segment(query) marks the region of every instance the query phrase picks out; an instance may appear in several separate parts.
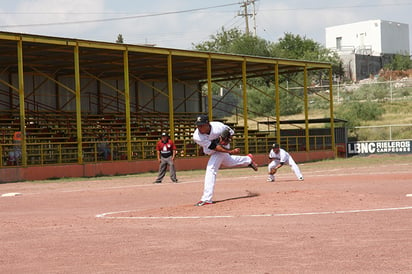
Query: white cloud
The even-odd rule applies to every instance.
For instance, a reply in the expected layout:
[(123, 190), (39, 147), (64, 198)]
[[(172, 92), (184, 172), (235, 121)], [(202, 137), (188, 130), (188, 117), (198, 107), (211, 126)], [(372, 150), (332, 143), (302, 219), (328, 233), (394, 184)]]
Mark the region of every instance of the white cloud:
[(122, 33), (126, 43), (138, 44), (145, 43), (151, 43), (161, 47), (166, 47), (191, 48), (191, 44), (203, 40), (208, 39), (211, 34), (215, 34), (227, 20), (227, 14), (223, 14), (219, 12), (198, 12), (196, 13), (173, 14), (155, 17), (140, 18), (129, 20), (112, 22), (109, 27), (117, 33)]
[(378, 1), (360, 1), (347, 0), (344, 2), (340, 2), (321, 0), (312, 3), (292, 0), (275, 2), (262, 0), (257, 16), (258, 20), (258, 35), (268, 40), (275, 41), (284, 36), (285, 32), (302, 35), (324, 44), (325, 28), (331, 26), (350, 23), (367, 20), (375, 19), (390, 20), (397, 21), (402, 23), (411, 24), (411, 18), (408, 11), (412, 5), (405, 5), (405, 1), (384, 0)]
[[(245, 26), (244, 18), (236, 15), (240, 10), (240, 4), (235, 4), (222, 8), (216, 8), (199, 11), (133, 19), (70, 25), (56, 25), (37, 27), (0, 28), (5, 31), (20, 32), (114, 42), (120, 32), (123, 36), (127, 44), (152, 43), (162, 47), (183, 48), (190, 49), (192, 44), (207, 40), (209, 36), (219, 31), (223, 25), (227, 29), (238, 27), (243, 30)], [(257, 11), (257, 33), (260, 37), (275, 42), (287, 32), (301, 35), (319, 42), (323, 44), (326, 27), (365, 20), (376, 19), (390, 20), (409, 24), (412, 32), (412, 18), (409, 13), (412, 3), (405, 0), (346, 0), (342, 2), (323, 0), (312, 2), (297, 0), (258, 0), (256, 5)], [(172, 5), (170, 0), (152, 0), (148, 1), (124, 0), (16, 0), (12, 1), (3, 1), (0, 11), (15, 11), (9, 14), (3, 12), (0, 17), (0, 26), (58, 22), (91, 20), (194, 9), (236, 3), (232, 0), (184, 0), (174, 1)], [(253, 23), (250, 17), (249, 25), (252, 29)], [(45, 11), (50, 13), (44, 14), (35, 13)]]
[[(32, 33), (48, 35), (54, 35), (66, 37), (71, 36), (77, 36), (94, 30), (98, 25), (97, 23), (77, 24), (68, 24), (52, 25), (54, 23), (101, 19), (104, 11), (104, 0), (90, 0), (86, 1), (80, 0), (25, 0), (23, 1), (15, 1), (14, 11), (9, 14), (4, 15), (0, 20), (0, 25), (20, 26), (22, 27), (7, 27), (1, 29), (6, 31)], [(47, 24), (43, 26), (34, 26), (37, 24)], [(22, 25), (29, 25), (27, 26), (21, 26)]]

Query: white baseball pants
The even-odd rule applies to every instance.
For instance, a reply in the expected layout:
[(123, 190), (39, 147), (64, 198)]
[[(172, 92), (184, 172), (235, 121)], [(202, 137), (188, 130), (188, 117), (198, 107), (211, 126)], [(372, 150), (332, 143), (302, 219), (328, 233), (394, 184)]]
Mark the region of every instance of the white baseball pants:
[[(288, 161), (283, 164), (288, 165), (289, 165), (295, 174), (298, 179), (302, 177), (304, 177), (303, 176), (298, 166), (291, 156), (288, 160)], [(277, 166), (280, 162), (279, 160), (274, 160), (268, 164), (268, 171), (270, 174), (271, 169)], [(270, 175), (269, 173), (269, 178), (273, 180), (274, 180), (274, 175)]]
[(202, 196), (201, 201), (212, 201), (214, 190), (215, 183), (217, 174), (219, 169), (222, 165), (226, 167), (235, 167), (248, 166), (252, 161), (250, 157), (246, 156), (241, 156), (231, 155), (227, 153), (220, 152), (216, 152), (211, 155), (207, 165), (204, 184), (204, 191)]

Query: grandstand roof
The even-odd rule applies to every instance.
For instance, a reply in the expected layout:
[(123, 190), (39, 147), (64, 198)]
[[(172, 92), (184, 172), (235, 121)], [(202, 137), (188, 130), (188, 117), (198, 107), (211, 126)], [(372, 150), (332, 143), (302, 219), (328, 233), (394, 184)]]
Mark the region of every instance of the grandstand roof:
[(185, 81), (207, 81), (207, 61), (211, 60), (211, 77), (214, 81), (238, 78), (242, 77), (242, 63), (246, 61), (246, 74), (248, 78), (266, 75), (274, 76), (274, 65), (278, 63), (279, 74), (303, 71), (305, 67), (309, 70), (330, 69), (332, 64), (320, 62), (302, 61), (251, 56), (172, 49), (138, 45), (112, 43), (75, 39), (6, 32), (0, 32), (0, 67), (5, 68), (12, 72), (17, 70), (16, 57), (17, 59), (16, 43), (22, 41), (24, 56), (24, 65), (25, 73), (40, 71), (44, 73), (52, 73), (58, 75), (73, 75), (74, 65), (73, 51), (77, 45), (79, 49), (79, 57), (81, 70), (103, 78), (113, 78), (124, 77), (123, 54), (127, 49), (130, 74), (142, 80), (149, 81), (164, 81), (168, 76), (168, 56), (172, 57), (173, 78)]

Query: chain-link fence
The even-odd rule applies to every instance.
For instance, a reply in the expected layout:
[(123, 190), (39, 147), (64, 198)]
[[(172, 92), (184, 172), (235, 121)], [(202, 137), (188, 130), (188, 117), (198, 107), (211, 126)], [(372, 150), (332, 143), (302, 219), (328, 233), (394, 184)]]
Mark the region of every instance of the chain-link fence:
[(412, 79), (406, 77), (401, 79), (396, 80), (384, 81), (379, 81), (375, 79), (367, 79), (363, 80), (358, 83), (348, 84), (337, 84), (333, 86), (334, 90), (334, 102), (338, 104), (348, 100), (354, 101), (359, 100), (386, 101), (393, 102), (393, 101), (412, 100)]

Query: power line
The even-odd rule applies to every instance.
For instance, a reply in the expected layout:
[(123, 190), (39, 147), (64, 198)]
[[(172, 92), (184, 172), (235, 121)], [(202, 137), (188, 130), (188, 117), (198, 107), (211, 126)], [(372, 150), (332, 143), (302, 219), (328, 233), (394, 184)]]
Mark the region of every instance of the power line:
[[(66, 11), (68, 12), (61, 11), (57, 12), (49, 11), (34, 11), (30, 12), (10, 11), (0, 11), (0, 14), (9, 15), (11, 14), (16, 15), (68, 15), (120, 15), (127, 15), (136, 14), (139, 12), (123, 11), (95, 11), (97, 12), (90, 11), (86, 12), (82, 11)], [(209, 9), (214, 8), (216, 7), (211, 7), (207, 8), (200, 8), (203, 9)], [(232, 11), (226, 10), (228, 11), (219, 11), (222, 12), (234, 12)], [(149, 12), (145, 14), (142, 15), (152, 14)], [(219, 7), (221, 6), (216, 6)]]
[[(242, 4), (246, 5), (249, 1), (249, 4), (259, 0), (245, 0), (242, 2), (232, 3), (207, 7), (176, 11), (164, 12), (148, 14), (108, 18), (104, 19), (84, 20), (65, 22), (44, 23), (11, 25), (0, 25), (0, 28), (36, 27), (59, 25), (66, 25), (79, 24), (103, 22), (117, 21), (153, 17), (175, 14), (187, 13), (218, 8), (232, 6)], [(374, 8), (396, 6), (407, 6), (412, 5), (412, 2), (407, 2), (400, 3), (376, 4), (355, 5), (341, 6), (317, 7), (280, 8), (260, 10), (264, 13), (270, 11), (284, 12), (293, 11), (316, 10), (344, 9), (359, 8)], [(29, 15), (37, 14), (41, 15), (50, 14), (80, 14), (84, 15), (91, 14), (131, 14), (127, 12), (0, 12), (0, 14), (31, 14)], [(246, 18), (252, 14), (243, 13), (238, 15)]]
[[(373, 7), (380, 8), (378, 7), (397, 6), (405, 6), (412, 5), (411, 1), (406, 2), (396, 3), (379, 4), (381, 3), (372, 4), (340, 6), (318, 6), (291, 8), (281, 8), (267, 9), (263, 11), (292, 11), (303, 10), (338, 9), (361, 8), (369, 8)], [(135, 12), (125, 11), (115, 11), (91, 12), (77, 11), (64, 12), (42, 11), (16, 12), (11, 11), (0, 11), (0, 14), (7, 14), (24, 15), (57, 15), (61, 14), (84, 15), (89, 15), (118, 14), (135, 14)], [(249, 0), (243, 0), (243, 2), (234, 3), (216, 6), (207, 7), (196, 9), (185, 10), (173, 12), (158, 13), (142, 15), (144, 17), (163, 15), (165, 14), (174, 13), (190, 12), (193, 11), (210, 9), (241, 4), (246, 1), (253, 2)], [(257, 2), (260, 0), (255, 0), (253, 1)], [(231, 12), (230, 10), (226, 12)]]
[[(257, 0), (244, 0), (244, 1), (239, 4), (241, 4), (241, 8), (243, 8), (242, 12), (240, 12), (239, 11), (238, 16), (244, 17), (245, 21), (245, 32), (248, 36), (250, 34), (249, 27), (249, 17), (252, 17), (254, 24), (254, 31), (253, 33), (255, 37), (256, 35), (256, 18), (255, 1), (259, 1)], [(252, 5), (253, 11), (251, 14), (248, 10), (248, 6), (251, 5)]]
[(363, 8), (377, 8), (381, 7), (398, 6), (407, 6), (412, 5), (412, 2), (405, 2), (403, 3), (398, 3), (378, 4), (370, 4), (358, 5), (338, 6), (331, 6), (327, 7), (323, 6), (319, 7), (308, 7), (288, 8), (281, 8), (267, 9), (264, 11), (291, 11), (312, 10), (323, 10), (338, 9), (342, 9)]
[(191, 9), (178, 11), (174, 11), (157, 13), (141, 15), (128, 16), (122, 17), (118, 17), (102, 19), (88, 20), (83, 20), (67, 22), (42, 23), (32, 24), (9, 25), (0, 25), (0, 28), (4, 28), (27, 27), (37, 27), (44, 26), (61, 25), (80, 24), (89, 23), (104, 22), (115, 21), (135, 19), (141, 18), (154, 17), (175, 14), (188, 13), (198, 11), (218, 8), (236, 5), (239, 3), (231, 3), (227, 4), (207, 7)]

